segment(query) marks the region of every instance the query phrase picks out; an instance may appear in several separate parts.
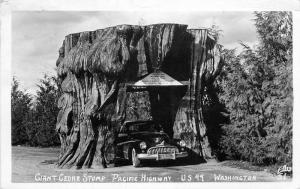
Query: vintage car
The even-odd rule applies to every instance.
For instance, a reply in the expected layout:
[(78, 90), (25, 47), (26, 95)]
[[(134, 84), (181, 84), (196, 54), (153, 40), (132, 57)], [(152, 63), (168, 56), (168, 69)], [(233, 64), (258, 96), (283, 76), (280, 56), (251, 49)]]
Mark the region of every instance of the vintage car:
[(152, 121), (135, 121), (131, 122), (125, 122), (121, 127), (118, 135), (117, 144), (117, 158), (125, 159), (130, 161), (135, 168), (141, 166), (141, 162), (145, 160), (154, 160), (158, 161), (165, 160), (175, 160), (179, 158), (183, 158), (189, 156), (186, 150), (185, 143), (183, 140), (176, 141), (169, 138), (167, 134), (163, 131), (160, 125)]

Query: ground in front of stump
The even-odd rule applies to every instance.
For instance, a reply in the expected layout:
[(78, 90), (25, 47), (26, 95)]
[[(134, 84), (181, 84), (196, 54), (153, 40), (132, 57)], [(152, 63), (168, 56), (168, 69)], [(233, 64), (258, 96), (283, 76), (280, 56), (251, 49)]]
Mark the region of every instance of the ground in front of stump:
[(39, 148), (18, 146), (14, 146), (12, 149), (12, 182), (28, 182), (32, 183), (37, 182), (109, 182), (189, 182), (221, 182), (268, 181), (276, 181), (289, 180), (276, 175), (272, 174), (264, 169), (248, 169), (244, 167), (232, 167), (232, 161), (219, 162), (214, 161), (206, 163), (194, 165), (181, 164), (169, 162), (156, 164), (156, 163), (145, 164), (145, 166), (139, 168), (135, 168), (130, 165), (115, 167), (104, 169), (83, 169), (79, 170), (73, 169), (58, 169), (55, 165), (59, 151), (59, 148)]

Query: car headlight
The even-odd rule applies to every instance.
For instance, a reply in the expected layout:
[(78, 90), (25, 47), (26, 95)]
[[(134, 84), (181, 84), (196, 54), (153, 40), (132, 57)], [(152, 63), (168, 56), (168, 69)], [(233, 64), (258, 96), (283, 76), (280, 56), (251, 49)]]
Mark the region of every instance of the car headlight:
[(186, 145), (185, 141), (183, 140), (182, 139), (179, 143), (179, 144), (181, 147), (185, 147)]
[(142, 142), (139, 144), (141, 149), (146, 149), (147, 147), (146, 143), (144, 142)]

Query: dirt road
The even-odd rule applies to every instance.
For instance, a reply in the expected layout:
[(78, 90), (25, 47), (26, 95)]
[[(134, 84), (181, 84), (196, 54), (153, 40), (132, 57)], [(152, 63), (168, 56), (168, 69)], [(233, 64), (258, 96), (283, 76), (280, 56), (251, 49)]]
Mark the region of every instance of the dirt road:
[(12, 147), (12, 182), (93, 182), (97, 183), (106, 182), (246, 182), (269, 181), (277, 181), (283, 179), (264, 171), (253, 171), (225, 166), (224, 163), (210, 162), (204, 164), (192, 165), (174, 165), (173, 163), (161, 164), (150, 164), (140, 168), (134, 168), (129, 165), (104, 169), (83, 169), (79, 170), (71, 169), (57, 169), (55, 164), (59, 150), (58, 148), (43, 148), (21, 147)]

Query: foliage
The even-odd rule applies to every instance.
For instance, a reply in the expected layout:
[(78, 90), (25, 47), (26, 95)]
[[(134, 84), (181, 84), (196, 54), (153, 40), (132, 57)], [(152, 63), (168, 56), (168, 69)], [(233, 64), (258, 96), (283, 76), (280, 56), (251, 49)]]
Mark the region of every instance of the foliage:
[(227, 109), (230, 113), (230, 124), (225, 125), (223, 128), (226, 135), (222, 140), (223, 151), (232, 158), (246, 160), (259, 164), (291, 163), (292, 157), (292, 102), (293, 104), (292, 87), (292, 17), (290, 12), (255, 12), (255, 24), (260, 40), (259, 46), (253, 49), (243, 43), (244, 50), (236, 57), (234, 50), (224, 50), (226, 60), (226, 64), (222, 73), (217, 82), (220, 89), (219, 93), (221, 101), (225, 104)]
[(18, 82), (13, 78), (12, 95), (12, 144), (27, 144), (31, 146), (51, 146), (59, 144), (58, 136), (55, 132), (56, 117), (58, 113), (58, 109), (56, 105), (58, 97), (58, 88), (57, 86), (58, 82), (56, 78), (45, 75), (43, 79), (40, 80), (36, 96), (34, 99), (27, 94), (19, 90), (18, 89)]
[(12, 136), (12, 144), (14, 145), (18, 145), (24, 143), (28, 140), (28, 137), (26, 133), (26, 129), (24, 125), (24, 121), (30, 109), (31, 103), (31, 98), (28, 94), (24, 92), (19, 89), (19, 83), (15, 77), (13, 77), (11, 93), (11, 120)]
[(56, 105), (57, 103), (58, 95), (57, 80), (55, 77), (51, 77), (44, 74), (44, 78), (39, 81), (38, 87), (34, 108), (29, 115), (27, 119), (28, 121), (27, 133), (29, 137), (29, 144), (32, 146), (49, 146), (58, 145), (59, 143), (58, 137), (55, 131), (56, 117), (59, 111)]
[(127, 95), (128, 95), (126, 105), (126, 118), (128, 121), (143, 120), (150, 120), (152, 119), (150, 107), (149, 97), (149, 93), (144, 91), (140, 91), (142, 92), (128, 92)]

